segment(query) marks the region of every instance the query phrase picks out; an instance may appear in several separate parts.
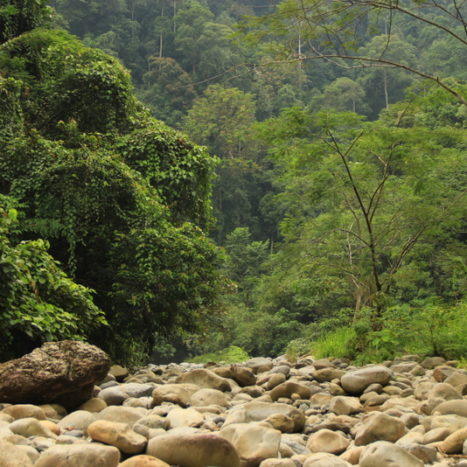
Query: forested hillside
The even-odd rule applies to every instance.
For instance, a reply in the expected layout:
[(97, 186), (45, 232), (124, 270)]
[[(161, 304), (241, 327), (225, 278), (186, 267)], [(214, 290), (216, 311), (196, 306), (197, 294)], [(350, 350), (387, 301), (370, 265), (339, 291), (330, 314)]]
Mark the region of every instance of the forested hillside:
[(2, 331), (2, 356), (16, 355), (45, 340), (73, 337), (89, 339), (111, 352), (116, 359), (131, 361), (145, 359), (157, 345), (163, 346), (169, 335), (202, 330), (214, 318), (220, 280), (217, 270), (218, 250), (202, 231), (211, 221), (210, 184), (214, 159), (202, 148), (150, 116), (133, 95), (129, 74), (117, 60), (97, 49), (89, 48), (64, 31), (47, 29), (48, 8), (41, 2), (12, 2), (1, 10), (0, 81), (0, 164), (1, 210), (0, 315)]
[(367, 360), (382, 360), (404, 351), (458, 357), (467, 355), (466, 266), (467, 33), (465, 5), (452, 0), (414, 2), (291, 0), (54, 0), (49, 6), (29, 0), (8, 0), (0, 10), (0, 190), (3, 208), (1, 238), (4, 245), (1, 317), (8, 332), (5, 353), (25, 331), (31, 341), (78, 335), (103, 345), (122, 360), (142, 359), (153, 350), (172, 352), (174, 341), (193, 353), (213, 352), (234, 344), (252, 355), (314, 353)]

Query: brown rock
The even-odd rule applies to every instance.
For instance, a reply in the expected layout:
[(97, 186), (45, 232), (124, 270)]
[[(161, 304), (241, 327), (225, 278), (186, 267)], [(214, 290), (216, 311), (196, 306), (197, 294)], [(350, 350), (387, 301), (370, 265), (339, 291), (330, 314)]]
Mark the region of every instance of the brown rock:
[(311, 435), (307, 443), (307, 448), (312, 452), (323, 452), (333, 454), (340, 454), (346, 450), (350, 443), (349, 439), (345, 438), (341, 433), (332, 431), (327, 429), (322, 429), (317, 432)]
[(284, 414), (276, 413), (277, 414), (270, 415), (265, 421), (270, 424), (273, 428), (282, 432), (283, 433), (290, 433), (294, 432), (295, 426), (294, 420), (288, 416)]
[(439, 415), (452, 414), (461, 416), (467, 418), (467, 400), (451, 400), (449, 401), (443, 402), (434, 408), (434, 415)]
[(197, 392), (201, 388), (197, 385), (193, 384), (166, 384), (156, 388), (152, 393), (153, 401), (153, 405), (156, 406), (161, 404), (164, 402), (170, 402), (179, 405), (183, 407), (189, 405), (192, 395)]
[(232, 374), (232, 378), (241, 386), (251, 386), (256, 384), (256, 377), (252, 370), (248, 368), (236, 365), (232, 365), (231, 368)]
[(194, 384), (202, 388), (207, 388), (216, 389), (222, 391), (230, 391), (231, 388), (228, 380), (217, 375), (211, 371), (206, 369), (196, 369), (180, 375), (177, 379), (177, 383)]
[(2, 439), (0, 439), (0, 467), (33, 467), (33, 462), (24, 450), (17, 446)]
[(128, 369), (119, 365), (112, 365), (109, 370), (109, 372), (116, 380), (120, 382), (124, 380), (129, 374), (129, 373)]
[(98, 397), (95, 397), (90, 399), (83, 404), (79, 407), (80, 410), (87, 411), (93, 413), (97, 413), (101, 411), (107, 407), (107, 403), (102, 399)]
[(98, 420), (89, 425), (87, 431), (88, 434), (93, 440), (98, 441), (117, 447), (122, 452), (126, 454), (135, 454), (143, 452), (147, 442), (146, 438), (130, 429), (130, 427), (124, 423), (112, 422), (104, 420)]
[(341, 377), (341, 384), (344, 390), (349, 393), (359, 395), (371, 384), (378, 383), (384, 386), (388, 383), (393, 373), (385, 366), (379, 365), (362, 368), (348, 372)]
[(61, 431), (60, 427), (55, 423), (49, 420), (40, 420), (39, 423), (45, 428), (58, 436), (59, 434), (60, 436)]
[(317, 370), (311, 374), (318, 382), (325, 382), (330, 381), (334, 379), (338, 379), (342, 377), (345, 373), (345, 371), (341, 370), (332, 367), (326, 368), (325, 368)]
[(461, 454), (462, 450), (463, 444), (467, 438), (467, 427), (462, 429), (458, 430), (451, 434), (442, 442), (438, 446), (439, 450), (445, 453), (450, 454)]
[(436, 367), (444, 364), (446, 360), (442, 357), (428, 357), (422, 361), (421, 364), (422, 367), (428, 369), (432, 369)]
[(311, 395), (311, 390), (306, 386), (302, 384), (291, 381), (287, 381), (277, 386), (271, 390), (270, 395), (273, 401), (275, 401), (282, 397), (290, 398), (293, 394), (297, 394), (303, 399), (309, 399)]
[(433, 375), (434, 379), (438, 382), (443, 382), (451, 375), (456, 372), (456, 369), (452, 367), (448, 366), (438, 366), (433, 370)]
[(15, 419), (28, 418), (32, 417), (38, 420), (45, 420), (46, 416), (43, 409), (37, 406), (29, 404), (19, 404), (13, 405), (8, 407), (3, 410), (3, 413), (10, 415)]
[(281, 414), (286, 416), (294, 422), (294, 431), (298, 432), (303, 429), (305, 422), (305, 417), (303, 412), (287, 404), (256, 401), (252, 401), (241, 405), (235, 408), (228, 413), (223, 426), (227, 426), (234, 423), (246, 423), (263, 421), (274, 415)]
[(21, 403), (39, 403), (56, 402), (68, 408), (74, 408), (90, 398), (95, 383), (103, 379), (110, 366), (110, 360), (107, 354), (98, 348), (82, 342), (68, 340), (59, 342), (48, 342), (23, 357), (0, 364), (0, 402)]
[(228, 440), (235, 448), (239, 454), (242, 467), (256, 467), (265, 459), (278, 457), (281, 437), (281, 432), (260, 423), (240, 423), (221, 428), (220, 435)]
[(112, 446), (108, 446), (97, 444), (82, 443), (70, 445), (57, 445), (44, 450), (33, 467), (117, 467), (120, 459), (120, 453), (118, 449)]
[(366, 445), (380, 440), (392, 442), (396, 441), (404, 435), (406, 431), (405, 425), (401, 420), (383, 413), (379, 413), (370, 417), (357, 433), (355, 439), (355, 445), (357, 446)]
[(152, 456), (144, 455), (139, 455), (130, 458), (123, 462), (119, 464), (119, 467), (170, 467), (170, 465), (163, 461)]
[(337, 396), (331, 400), (329, 410), (339, 415), (350, 415), (362, 411), (362, 407), (360, 402), (358, 398), (352, 397), (341, 396)]
[(147, 454), (152, 455), (170, 464), (182, 465), (184, 467), (203, 467), (207, 466), (230, 467), (239, 467), (239, 457), (235, 449), (230, 442), (223, 438), (210, 433), (181, 434), (170, 433), (155, 437), (149, 441), (147, 449)]

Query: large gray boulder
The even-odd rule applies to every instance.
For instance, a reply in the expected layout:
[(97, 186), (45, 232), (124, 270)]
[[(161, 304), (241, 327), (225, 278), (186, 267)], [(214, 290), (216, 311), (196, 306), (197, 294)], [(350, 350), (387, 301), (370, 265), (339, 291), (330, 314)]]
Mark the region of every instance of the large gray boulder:
[(94, 385), (105, 377), (110, 367), (110, 358), (105, 352), (94, 346), (78, 341), (67, 340), (58, 342), (48, 342), (23, 357), (0, 364), (0, 402), (41, 404), (55, 402), (67, 408), (74, 408), (91, 398)]

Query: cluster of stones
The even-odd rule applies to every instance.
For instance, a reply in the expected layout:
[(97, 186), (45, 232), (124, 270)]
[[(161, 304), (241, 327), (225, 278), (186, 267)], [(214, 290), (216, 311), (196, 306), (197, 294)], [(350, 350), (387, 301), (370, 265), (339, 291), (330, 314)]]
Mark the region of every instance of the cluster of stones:
[(0, 465), (4, 467), (167, 467), (174, 465), (184, 467), (343, 467), (347, 466), (376, 467), (467, 466), (467, 385), (467, 373), (440, 358), (419, 359), (415, 356), (406, 356), (396, 361), (356, 368), (340, 360), (314, 360), (308, 357), (291, 364), (284, 356), (276, 359), (256, 358), (239, 365), (200, 365), (185, 363), (146, 367), (132, 375), (115, 365), (94, 390), (93, 396), (72, 411), (60, 404), (0, 404)]

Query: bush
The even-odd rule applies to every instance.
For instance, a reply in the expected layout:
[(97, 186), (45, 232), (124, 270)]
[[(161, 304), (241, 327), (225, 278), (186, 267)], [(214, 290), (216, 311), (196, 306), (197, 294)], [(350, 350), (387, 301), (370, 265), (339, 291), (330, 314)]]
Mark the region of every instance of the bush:
[(14, 240), (14, 233), (18, 223), (18, 212), (8, 205), (12, 203), (9, 198), (0, 195), (0, 327), (2, 331), (2, 341), (0, 345), (0, 359), (13, 357), (17, 354), (28, 352), (45, 341), (67, 339), (86, 339), (96, 329), (106, 324), (103, 312), (93, 303), (91, 290), (75, 283), (62, 271), (59, 265), (47, 252), (48, 243), (42, 239), (18, 242)]
[(355, 357), (355, 349), (356, 333), (354, 328), (350, 327), (340, 327), (326, 334), (321, 338), (311, 344), (311, 349), (314, 356), (318, 358), (332, 357), (339, 358), (349, 358), (351, 359)]
[(372, 363), (392, 359), (399, 355), (407, 353), (413, 353), (421, 355), (439, 355), (448, 358), (464, 359), (467, 354), (467, 341), (464, 336), (467, 328), (467, 301), (461, 301), (454, 305), (438, 304), (434, 302), (426, 302), (412, 305), (406, 304), (389, 307), (378, 321), (371, 321), (371, 309), (363, 310), (358, 320), (349, 327), (342, 327), (329, 331), (312, 343), (311, 348), (313, 355), (319, 358), (326, 357), (351, 358), (358, 364)]

